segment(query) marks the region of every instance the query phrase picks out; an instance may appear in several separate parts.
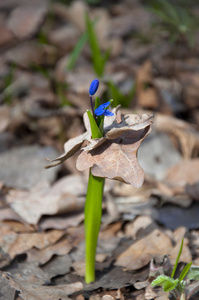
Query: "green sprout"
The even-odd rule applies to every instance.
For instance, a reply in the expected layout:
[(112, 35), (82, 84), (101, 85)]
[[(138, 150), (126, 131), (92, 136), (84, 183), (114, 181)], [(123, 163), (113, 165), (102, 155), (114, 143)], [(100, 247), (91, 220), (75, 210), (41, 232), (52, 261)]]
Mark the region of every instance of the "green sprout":
[(136, 91), (136, 86), (134, 82), (133, 82), (131, 87), (127, 95), (122, 92), (114, 83), (113, 81), (108, 81), (107, 85), (108, 87), (108, 93), (110, 98), (114, 99), (114, 106), (116, 106), (120, 105), (125, 108), (129, 108), (130, 106), (130, 104), (135, 95)]
[(94, 27), (97, 21), (97, 20), (92, 21), (87, 13), (85, 16), (86, 30), (82, 35), (76, 45), (76, 46), (71, 54), (68, 62), (67, 67), (68, 70), (72, 70), (75, 66), (77, 60), (86, 42), (88, 42), (90, 47), (93, 68), (96, 73), (99, 77), (102, 77), (104, 73), (105, 66), (110, 54), (110, 49), (109, 49), (103, 54), (101, 51), (97, 37), (95, 32)]
[[(183, 269), (180, 274), (178, 278), (174, 279), (179, 260), (180, 257), (182, 252), (184, 239), (183, 238), (181, 244), (180, 248), (171, 276), (161, 275), (159, 275), (156, 279), (152, 281), (151, 286), (153, 287), (158, 286), (162, 286), (164, 292), (171, 292), (175, 298), (176, 299), (182, 300), (189, 299), (193, 292), (189, 295), (185, 295), (185, 290), (186, 284), (185, 277), (189, 278), (191, 280), (198, 280), (199, 278), (199, 268), (194, 267), (190, 267), (192, 266), (192, 262), (188, 263)], [(197, 289), (198, 291), (198, 285), (197, 287), (196, 291)]]
[(180, 1), (175, 4), (170, 3), (169, 1), (161, 0), (157, 0), (149, 3), (149, 10), (158, 16), (160, 20), (160, 25), (163, 30), (169, 33), (170, 39), (173, 43), (180, 40), (184, 40), (187, 41), (189, 46), (193, 48), (195, 41), (194, 42), (195, 34), (198, 29), (199, 22), (197, 17), (195, 16), (190, 8), (190, 1)]
[(12, 64), (9, 69), (9, 72), (3, 77), (4, 89), (0, 96), (0, 103), (2, 98), (6, 104), (10, 105), (12, 103), (14, 86), (13, 84), (14, 82), (14, 74), (15, 66), (16, 65)]

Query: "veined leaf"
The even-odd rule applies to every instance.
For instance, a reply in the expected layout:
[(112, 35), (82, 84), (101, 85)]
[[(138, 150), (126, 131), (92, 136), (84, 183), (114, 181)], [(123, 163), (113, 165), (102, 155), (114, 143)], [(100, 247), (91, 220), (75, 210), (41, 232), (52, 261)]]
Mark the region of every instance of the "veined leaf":
[(179, 281), (178, 279), (175, 280), (171, 278), (168, 279), (170, 280), (167, 280), (162, 284), (164, 292), (168, 292), (176, 288), (177, 285)]
[(155, 279), (152, 281), (151, 286), (154, 287), (158, 285), (162, 285), (165, 281), (169, 280), (169, 277), (165, 275), (161, 275), (159, 276)]
[(151, 284), (151, 286), (162, 286), (164, 291), (167, 292), (172, 290), (175, 289), (179, 281), (178, 279), (174, 280), (173, 278), (163, 275), (161, 275), (157, 277)]

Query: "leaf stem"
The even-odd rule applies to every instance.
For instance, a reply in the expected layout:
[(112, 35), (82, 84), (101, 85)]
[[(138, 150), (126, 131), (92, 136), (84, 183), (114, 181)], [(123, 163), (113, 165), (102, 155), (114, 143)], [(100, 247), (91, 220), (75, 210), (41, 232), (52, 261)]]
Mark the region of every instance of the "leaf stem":
[(86, 251), (85, 257), (86, 265), (85, 279), (86, 283), (89, 283), (95, 281), (95, 259), (97, 244), (98, 236), (100, 228), (102, 211), (102, 205), (103, 191), (105, 179), (101, 177), (97, 177), (92, 175), (91, 170), (90, 170), (88, 186), (86, 199), (85, 210), (85, 229)]
[(94, 112), (94, 108), (93, 104), (92, 95), (90, 95), (90, 100), (91, 108), (93, 116), (95, 116)]

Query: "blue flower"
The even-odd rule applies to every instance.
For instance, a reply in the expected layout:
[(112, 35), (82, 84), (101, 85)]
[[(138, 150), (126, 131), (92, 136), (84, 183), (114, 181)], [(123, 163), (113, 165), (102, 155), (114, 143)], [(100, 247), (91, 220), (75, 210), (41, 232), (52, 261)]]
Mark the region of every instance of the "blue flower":
[(89, 92), (90, 95), (94, 95), (96, 92), (98, 88), (99, 84), (99, 83), (98, 79), (96, 79), (92, 81), (90, 85)]
[(113, 116), (114, 114), (106, 108), (112, 103), (109, 101), (105, 103), (100, 105), (99, 107), (95, 109), (94, 113), (96, 114), (94, 115), (101, 116), (101, 115), (108, 116)]

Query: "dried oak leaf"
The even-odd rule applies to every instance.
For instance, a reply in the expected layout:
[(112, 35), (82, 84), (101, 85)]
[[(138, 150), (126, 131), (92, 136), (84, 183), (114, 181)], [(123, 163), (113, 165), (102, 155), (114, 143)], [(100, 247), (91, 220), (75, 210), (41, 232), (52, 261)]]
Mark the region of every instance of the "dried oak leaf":
[(37, 279), (36, 281), (36, 276), (32, 275), (32, 277), (28, 277), (28, 279), (21, 277), (19, 273), (14, 276), (12, 276), (8, 273), (4, 273), (3, 271), (2, 275), (8, 282), (9, 285), (19, 292), (20, 297), (25, 300), (26, 299), (33, 300), (54, 299), (59, 299), (66, 300), (70, 299), (68, 296), (83, 289), (83, 285), (81, 282), (77, 282), (56, 286), (43, 286)]
[[(56, 165), (62, 162), (68, 158), (81, 148), (83, 150), (77, 160), (76, 166), (78, 170), (82, 171), (88, 168), (92, 168), (91, 171), (94, 176), (105, 177), (111, 179), (116, 179), (132, 185), (139, 188), (142, 184), (144, 179), (144, 173), (137, 160), (137, 151), (141, 143), (150, 132), (153, 115), (144, 114), (141, 116), (133, 114), (122, 115), (118, 107), (113, 110), (114, 116), (105, 117), (104, 122), (104, 137), (97, 139), (92, 139), (90, 125), (88, 119), (87, 114), (84, 114), (84, 121), (87, 132), (66, 142), (64, 146), (65, 152), (64, 154), (52, 161), (56, 161), (56, 163), (46, 167), (50, 167)], [(86, 146), (82, 147), (83, 145), (86, 140)]]
[(33, 35), (39, 30), (40, 26), (44, 19), (47, 12), (47, 9), (45, 5), (23, 5), (25, 6), (20, 6), (14, 9), (11, 14), (8, 21), (8, 26), (9, 28), (14, 34), (18, 39), (21, 39), (29, 37)]
[(155, 128), (157, 131), (164, 132), (172, 136), (179, 146), (180, 149), (185, 160), (186, 159), (187, 159), (198, 156), (199, 150), (199, 134), (198, 132), (193, 126), (186, 122), (182, 120), (180, 120), (171, 116), (166, 116), (161, 114), (157, 114), (155, 120)]

